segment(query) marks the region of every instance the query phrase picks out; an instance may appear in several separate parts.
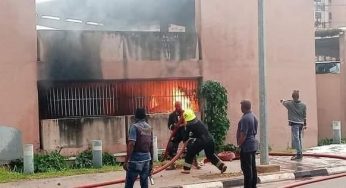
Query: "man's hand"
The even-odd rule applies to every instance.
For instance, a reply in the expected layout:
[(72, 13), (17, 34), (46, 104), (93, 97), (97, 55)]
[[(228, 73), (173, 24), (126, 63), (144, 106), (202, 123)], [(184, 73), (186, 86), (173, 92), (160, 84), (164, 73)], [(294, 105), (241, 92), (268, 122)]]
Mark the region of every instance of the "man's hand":
[(304, 124), (303, 129), (306, 130), (307, 128), (306, 124), (305, 126)]
[(123, 169), (126, 171), (128, 171), (128, 162), (125, 162), (123, 165)]

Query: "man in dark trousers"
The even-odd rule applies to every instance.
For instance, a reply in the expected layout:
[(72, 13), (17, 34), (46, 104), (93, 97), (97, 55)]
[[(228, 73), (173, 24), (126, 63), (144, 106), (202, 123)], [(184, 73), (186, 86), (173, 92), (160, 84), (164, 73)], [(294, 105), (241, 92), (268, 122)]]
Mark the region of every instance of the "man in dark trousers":
[(296, 155), (291, 158), (291, 160), (300, 160), (303, 158), (302, 149), (302, 130), (307, 128), (306, 127), (306, 105), (299, 100), (299, 92), (298, 90), (294, 90), (292, 94), (292, 99), (294, 100), (281, 100), (280, 102), (287, 108), (288, 112), (288, 117), (289, 125), (291, 126), (292, 142), (293, 147), (296, 149)]
[[(170, 114), (169, 115), (168, 123), (168, 127), (172, 132), (174, 134), (170, 141), (169, 140), (168, 150), (168, 154), (171, 159), (177, 154), (177, 151), (180, 143), (183, 139), (185, 133), (184, 129), (185, 128), (181, 125), (184, 124), (183, 115), (183, 111), (181, 102), (177, 101), (176, 103), (175, 101), (175, 111), (174, 111)], [(175, 165), (173, 164), (166, 170), (171, 170), (175, 169)]]
[(127, 148), (127, 157), (123, 168), (127, 171), (126, 176), (125, 188), (133, 188), (135, 182), (138, 176), (140, 176), (140, 182), (141, 188), (148, 188), (148, 177), (150, 176), (152, 169), (153, 144), (152, 141), (153, 136), (151, 127), (146, 121), (146, 114), (145, 109), (141, 108), (136, 109), (135, 116), (135, 123), (131, 125), (129, 132)]
[(241, 103), (241, 110), (243, 115), (241, 119), (238, 124), (237, 137), (237, 142), (240, 148), (240, 156), (241, 168), (243, 172), (244, 176), (244, 188), (255, 188), (257, 183), (256, 157), (256, 152), (258, 148), (258, 142), (255, 137), (257, 133), (258, 123), (257, 119), (251, 110), (251, 102), (247, 100), (243, 100)]
[(185, 125), (186, 133), (184, 137), (184, 142), (188, 142), (189, 147), (187, 147), (187, 152), (185, 157), (185, 161), (182, 173), (189, 174), (192, 166), (193, 165), (193, 161), (196, 156), (200, 151), (204, 150), (205, 153), (208, 160), (219, 169), (222, 173), (226, 171), (227, 167), (217, 156), (215, 153), (215, 146), (214, 141), (208, 130), (207, 126), (203, 124), (200, 120), (197, 119), (195, 114), (192, 109), (188, 109), (184, 111), (183, 116), (186, 123)]
[[(181, 102), (177, 101), (175, 103), (175, 111), (172, 112), (169, 116), (168, 124), (168, 128), (171, 130), (174, 135), (173, 136), (169, 142), (168, 149), (169, 150), (168, 154), (171, 160), (177, 153), (177, 151), (180, 143), (183, 139), (186, 133), (187, 134), (188, 134), (185, 130), (184, 126), (185, 122), (183, 115), (184, 109), (183, 111)], [(198, 162), (197, 157), (195, 157), (193, 161), (193, 166), (197, 168), (197, 169), (201, 169), (201, 167)], [(173, 164), (166, 170), (172, 170), (176, 169), (175, 164)], [(189, 147), (190, 145), (186, 146)]]

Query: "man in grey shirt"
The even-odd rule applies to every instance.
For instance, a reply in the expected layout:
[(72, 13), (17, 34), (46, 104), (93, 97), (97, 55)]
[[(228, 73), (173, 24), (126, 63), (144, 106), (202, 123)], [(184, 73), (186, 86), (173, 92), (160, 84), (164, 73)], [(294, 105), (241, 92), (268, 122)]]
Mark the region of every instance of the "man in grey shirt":
[(258, 148), (258, 142), (255, 137), (257, 133), (258, 123), (257, 118), (251, 110), (251, 102), (247, 100), (243, 100), (241, 103), (241, 110), (243, 114), (241, 119), (238, 124), (237, 135), (237, 142), (240, 148), (240, 156), (241, 168), (243, 172), (244, 176), (244, 188), (255, 188), (257, 183), (256, 157), (256, 152)]
[(296, 149), (297, 154), (290, 159), (293, 160), (300, 160), (303, 158), (302, 149), (302, 130), (307, 128), (306, 127), (306, 105), (299, 100), (299, 92), (298, 90), (294, 90), (292, 94), (292, 96), (293, 100), (281, 100), (281, 103), (287, 108), (288, 112), (288, 117), (289, 125), (291, 126), (292, 142), (293, 147)]

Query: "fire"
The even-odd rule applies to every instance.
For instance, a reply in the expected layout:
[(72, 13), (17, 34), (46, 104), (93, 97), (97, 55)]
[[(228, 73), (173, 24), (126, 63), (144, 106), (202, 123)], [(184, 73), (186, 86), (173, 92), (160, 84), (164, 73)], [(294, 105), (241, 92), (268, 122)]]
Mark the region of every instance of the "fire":
[(192, 108), (190, 99), (185, 94), (185, 93), (178, 89), (173, 89), (173, 105), (172, 105), (173, 107), (176, 101), (177, 103), (177, 101), (181, 102), (182, 106), (183, 110), (184, 109)]

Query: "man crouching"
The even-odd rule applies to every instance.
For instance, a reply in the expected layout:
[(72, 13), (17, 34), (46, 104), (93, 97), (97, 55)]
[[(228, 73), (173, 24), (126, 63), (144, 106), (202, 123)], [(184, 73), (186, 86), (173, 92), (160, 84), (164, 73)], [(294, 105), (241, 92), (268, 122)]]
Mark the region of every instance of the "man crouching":
[(192, 166), (193, 161), (195, 157), (200, 151), (204, 150), (206, 157), (210, 160), (212, 164), (216, 166), (222, 173), (226, 171), (227, 167), (224, 163), (222, 163), (215, 153), (215, 145), (211, 135), (210, 134), (206, 125), (204, 125), (201, 121), (197, 119), (195, 114), (192, 109), (188, 109), (184, 111), (183, 116), (185, 120), (186, 124), (185, 131), (190, 134), (185, 134), (184, 138), (184, 142), (189, 142), (189, 147), (187, 148), (187, 152), (185, 157), (185, 161), (182, 173), (189, 174)]

